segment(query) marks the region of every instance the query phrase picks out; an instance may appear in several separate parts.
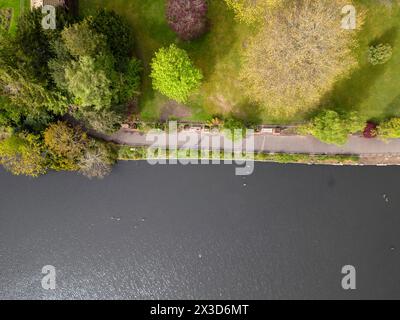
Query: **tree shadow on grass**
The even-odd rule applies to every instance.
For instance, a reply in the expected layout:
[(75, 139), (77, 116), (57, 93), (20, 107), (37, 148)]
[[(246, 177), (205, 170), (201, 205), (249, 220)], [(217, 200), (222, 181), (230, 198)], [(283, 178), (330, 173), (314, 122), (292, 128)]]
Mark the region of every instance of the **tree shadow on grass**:
[(255, 105), (255, 104), (248, 101), (243, 103), (236, 105), (232, 111), (232, 116), (237, 119), (240, 120), (248, 126), (252, 126), (261, 124), (262, 122), (262, 110), (263, 110), (259, 105)]
[[(384, 113), (386, 118), (399, 117), (400, 115), (400, 93), (399, 96), (398, 94), (394, 100), (389, 104), (387, 106), (385, 109)], [(383, 119), (376, 119), (378, 121)]]
[[(310, 113), (308, 117), (311, 117), (321, 109), (329, 108), (342, 113), (360, 109), (363, 101), (365, 101), (371, 93), (371, 89), (381, 76), (385, 72), (387, 65), (373, 66), (367, 60), (368, 48), (365, 48), (364, 53), (360, 54), (359, 59), (361, 67), (353, 72), (350, 76), (339, 81), (334, 85), (333, 89), (321, 98), (319, 105), (322, 107)], [(375, 45), (381, 43), (390, 43), (393, 47), (398, 35), (398, 28), (392, 28), (380, 37), (370, 42), (369, 45)]]

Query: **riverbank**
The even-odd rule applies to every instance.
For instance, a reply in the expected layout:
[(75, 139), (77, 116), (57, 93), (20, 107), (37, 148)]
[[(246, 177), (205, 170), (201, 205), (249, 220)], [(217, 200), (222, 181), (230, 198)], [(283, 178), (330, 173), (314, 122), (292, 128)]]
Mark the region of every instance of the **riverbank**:
[[(386, 141), (375, 139), (368, 139), (358, 136), (351, 136), (346, 144), (342, 146), (330, 145), (323, 143), (311, 136), (291, 135), (275, 135), (259, 133), (254, 135), (254, 160), (264, 162), (291, 163), (326, 164), (339, 165), (400, 165), (400, 139), (393, 139)], [(147, 157), (147, 148), (152, 145), (152, 141), (148, 139), (146, 134), (138, 131), (126, 129), (122, 129), (113, 135), (109, 136), (94, 134), (97, 137), (114, 144), (118, 145), (119, 157), (120, 160), (145, 160)], [(178, 142), (177, 147), (184, 149), (178, 153), (178, 157), (184, 158), (188, 158), (189, 150), (203, 150), (203, 152), (199, 152), (200, 159), (204, 158), (209, 159), (211, 156), (203, 146), (201, 142), (205, 139), (223, 139), (223, 133), (208, 133), (188, 132), (184, 134), (189, 142)], [(168, 140), (164, 144), (160, 139), (157, 145), (160, 149), (168, 149)], [(239, 142), (239, 149), (246, 151), (245, 140), (243, 140), (241, 146)], [(246, 159), (253, 156), (253, 154), (245, 155)], [(237, 147), (238, 142), (235, 142)]]

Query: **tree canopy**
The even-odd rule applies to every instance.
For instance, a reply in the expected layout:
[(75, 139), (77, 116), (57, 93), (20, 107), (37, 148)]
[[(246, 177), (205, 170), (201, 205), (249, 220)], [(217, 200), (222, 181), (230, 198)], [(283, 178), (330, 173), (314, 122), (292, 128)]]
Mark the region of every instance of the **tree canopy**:
[(243, 62), (242, 79), (246, 92), (250, 98), (268, 108), (272, 114), (276, 111), (289, 117), (298, 112), (306, 112), (316, 104), (324, 93), (327, 93), (338, 78), (348, 73), (357, 64), (351, 49), (355, 44), (355, 31), (351, 31), (340, 28), (341, 10), (346, 0), (323, 0), (319, 1), (305, 0), (303, 1), (290, 1), (267, 17), (267, 21), (258, 33), (250, 40), (243, 53)]
[(0, 142), (0, 162), (4, 167), (6, 169), (16, 175), (26, 175), (35, 177), (46, 172), (46, 160), (42, 153), (43, 149), (43, 146), (38, 137), (34, 135), (25, 133), (21, 133), (19, 134), (14, 134)]
[[(57, 30), (45, 30), (40, 23), (43, 17), (40, 9), (34, 9), (21, 16), (15, 34), (0, 30), (0, 161), (4, 167), (14, 173), (36, 176), (49, 169), (62, 170), (80, 170), (89, 167), (85, 159), (97, 160), (93, 167), (99, 168), (103, 164), (108, 168), (112, 162), (111, 151), (89, 137), (75, 124), (80, 121), (87, 128), (109, 133), (116, 131), (127, 112), (127, 105), (139, 94), (141, 66), (140, 61), (133, 56), (133, 40), (131, 28), (119, 15), (112, 11), (102, 10), (81, 20), (74, 18), (62, 9), (57, 9)], [(74, 127), (59, 119), (73, 119)], [(105, 170), (94, 176), (104, 176)]]
[(177, 47), (177, 46), (173, 44), (167, 48), (161, 48), (155, 55), (150, 66), (152, 67), (151, 77), (153, 81), (153, 88), (159, 91), (168, 97), (179, 102), (186, 102), (191, 92), (198, 88), (203, 78), (202, 72), (197, 68), (195, 67), (186, 51)]

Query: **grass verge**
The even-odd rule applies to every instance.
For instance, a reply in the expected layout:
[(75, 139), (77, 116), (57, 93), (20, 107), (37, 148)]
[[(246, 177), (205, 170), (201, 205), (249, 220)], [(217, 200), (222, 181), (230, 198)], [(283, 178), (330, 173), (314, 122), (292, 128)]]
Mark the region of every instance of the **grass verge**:
[[(294, 163), (301, 164), (320, 164), (343, 165), (355, 165), (359, 163), (359, 156), (353, 155), (322, 155), (300, 154), (282, 154), (256, 153), (255, 155), (249, 154), (243, 154), (235, 159), (240, 160), (253, 159), (258, 162), (272, 162), (286, 164)], [(125, 161), (134, 160), (147, 160), (149, 147), (116, 146), (119, 160)], [(170, 158), (177, 159), (190, 159), (197, 158), (201, 160), (210, 160), (214, 158), (210, 151), (198, 150), (187, 150), (180, 150)], [(153, 155), (152, 159), (164, 159), (170, 156), (169, 150), (162, 150), (159, 154), (158, 152), (150, 153)], [(233, 160), (233, 154), (224, 154), (224, 152), (220, 152), (219, 156), (221, 160)]]

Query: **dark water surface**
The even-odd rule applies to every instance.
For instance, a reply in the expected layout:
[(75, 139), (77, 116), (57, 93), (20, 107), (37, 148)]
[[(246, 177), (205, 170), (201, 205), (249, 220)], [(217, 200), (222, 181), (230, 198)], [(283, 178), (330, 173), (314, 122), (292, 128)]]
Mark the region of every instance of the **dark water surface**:
[[(235, 176), (232, 166), (151, 166), (143, 162), (119, 163), (111, 176), (102, 181), (91, 181), (75, 174), (53, 173), (35, 180), (0, 172), (0, 298), (57, 298), (79, 299), (114, 298), (199, 298), (203, 299), (326, 298), (400, 298), (400, 168), (291, 166), (258, 164), (254, 175), (244, 178)], [(357, 268), (357, 291), (345, 291), (341, 288), (342, 266), (350, 264)], [(41, 288), (41, 268), (46, 265), (54, 265), (57, 271), (57, 289), (47, 291)]]

